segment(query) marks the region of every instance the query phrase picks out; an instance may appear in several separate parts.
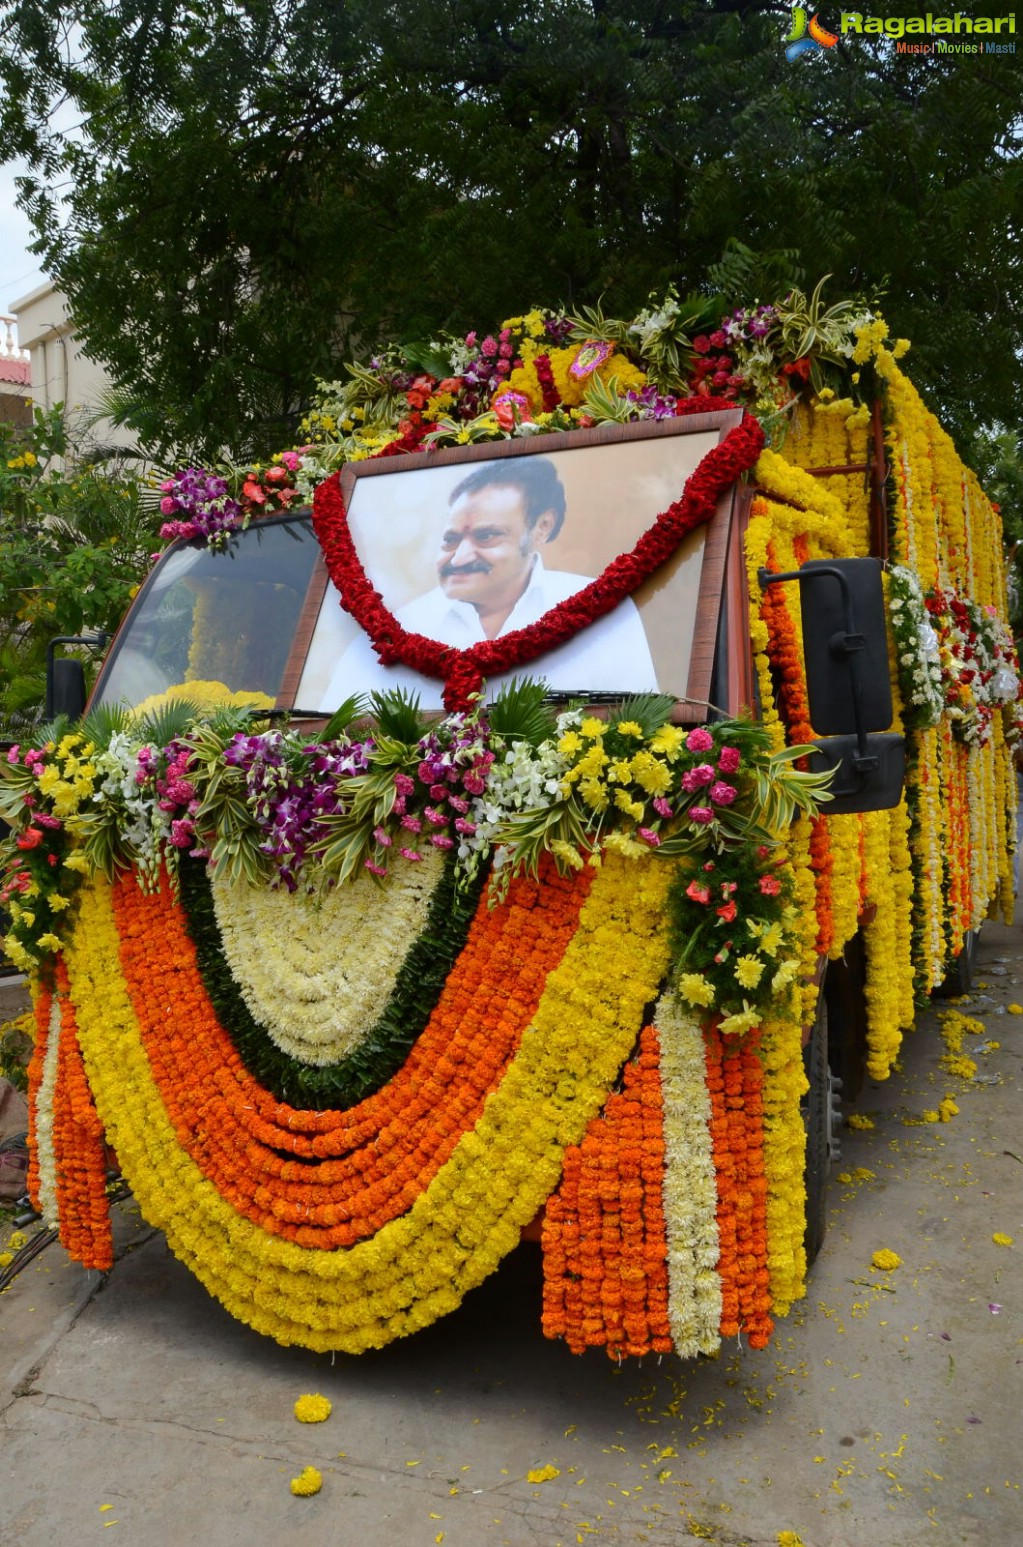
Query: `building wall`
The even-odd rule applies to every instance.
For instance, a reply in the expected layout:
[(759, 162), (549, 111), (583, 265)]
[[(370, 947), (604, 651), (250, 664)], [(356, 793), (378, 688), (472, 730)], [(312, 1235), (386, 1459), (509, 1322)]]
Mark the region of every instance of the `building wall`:
[[(94, 414), (103, 393), (111, 384), (105, 369), (87, 356), (80, 346), (68, 308), (67, 298), (51, 282), (47, 282), (13, 305), (21, 348), (29, 350), (31, 361), (31, 397), (40, 407), (49, 408), (60, 402), (81, 423)], [(131, 432), (102, 419), (88, 432), (89, 441), (105, 445), (129, 447), (134, 439)]]

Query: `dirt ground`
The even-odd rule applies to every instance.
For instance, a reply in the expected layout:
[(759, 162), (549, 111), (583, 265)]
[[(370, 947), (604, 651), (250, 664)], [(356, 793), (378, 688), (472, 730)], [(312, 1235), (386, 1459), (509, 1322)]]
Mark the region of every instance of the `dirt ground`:
[[(1017, 928), (986, 927), (981, 939), (977, 989), (961, 1010), (984, 1025), (965, 1039), (979, 1075), (969, 1083), (939, 1067), (938, 1004), (922, 1016), (890, 1081), (865, 1089), (857, 1107), (875, 1126), (846, 1131), (826, 1243), (803, 1301), (763, 1353), (732, 1343), (714, 1360), (614, 1365), (598, 1352), (579, 1359), (541, 1338), (537, 1248), (525, 1246), (451, 1318), (415, 1338), (358, 1359), (280, 1348), (230, 1320), (142, 1223), (130, 1201), (119, 1206), (119, 1260), (105, 1284), (50, 1246), (0, 1297), (0, 1545), (58, 1547), (98, 1540), (107, 1529), (137, 1547), (329, 1547), (568, 1547), (588, 1543), (675, 1543), (695, 1538), (732, 1546), (773, 1547), (791, 1531), (808, 1547), (1008, 1547), (1023, 1542), (1023, 1298), (1019, 1262), (1023, 1246), (1023, 1014), (1023, 941)], [(333, 1401), (332, 1417), (319, 1426), (298, 1425), (291, 1410), (298, 1395), (319, 1390)], [(288, 1481), (309, 1463), (323, 1471), (323, 1490), (313, 1498), (292, 1497)], [(902, 1265), (887, 1273), (871, 1269), (871, 1255), (882, 1246), (898, 1253)], [(960, 1109), (947, 1123), (922, 1120), (950, 1094)], [(547, 1482), (529, 1483), (528, 1471), (557, 1469)]]

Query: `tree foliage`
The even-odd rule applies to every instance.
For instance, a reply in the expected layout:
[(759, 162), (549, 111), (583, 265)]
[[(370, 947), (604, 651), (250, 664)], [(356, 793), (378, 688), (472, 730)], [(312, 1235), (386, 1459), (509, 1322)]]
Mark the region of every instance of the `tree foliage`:
[(77, 452), (67, 432), (61, 404), (47, 412), (37, 408), (32, 426), (20, 431), (0, 421), (0, 594), (4, 602), (0, 624), (0, 737), (17, 736), (40, 717), (44, 698), (47, 643), (55, 637), (114, 631), (148, 567), (159, 521), (152, 493), (135, 475), (107, 463), (94, 465)]
[[(950, 61), (897, 53), (889, 41), (849, 37), (812, 60), (785, 60), (789, 7), (780, 0), (444, 0), (416, 9), (383, 0), (6, 0), (2, 20), (0, 154), (26, 154), (34, 170), (24, 189), (49, 270), (67, 290), (89, 351), (105, 362), (152, 440), (242, 455), (288, 438), (314, 380), (354, 347), (491, 323), (534, 302), (577, 305), (604, 294), (609, 308), (627, 314), (672, 280), (683, 293), (722, 277), (808, 285), (830, 272), (829, 294), (881, 291), (889, 325), (914, 341), (914, 375), (963, 442), (983, 423), (1023, 418), (1019, 59), (986, 54)], [(62, 100), (78, 108), (76, 128), (56, 133), (52, 108)], [(999, 8), (984, 0), (958, 10), (993, 16)], [(736, 239), (753, 257), (735, 264)]]

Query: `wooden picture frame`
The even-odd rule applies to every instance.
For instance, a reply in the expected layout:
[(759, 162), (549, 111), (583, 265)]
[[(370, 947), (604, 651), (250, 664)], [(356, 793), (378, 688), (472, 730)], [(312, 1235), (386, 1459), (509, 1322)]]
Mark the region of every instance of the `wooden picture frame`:
[[(403, 627), (435, 639), (443, 636), (410, 620), (437, 615), (444, 604), (439, 548), (456, 492), (468, 477), (505, 487), (515, 484), (521, 458), (540, 458), (553, 469), (564, 491), (564, 520), (539, 546), (543, 566), (559, 578), (552, 594), (598, 577), (619, 554), (629, 551), (662, 511), (682, 496), (687, 477), (742, 419), (741, 410), (718, 409), (669, 420), (602, 425), (577, 431), (432, 450), (426, 453), (346, 464), (339, 479), (351, 535), (366, 576)], [(556, 696), (594, 699), (656, 689), (699, 711), (682, 718), (704, 718), (710, 695), (725, 583), (725, 567), (735, 501), (735, 485), (721, 494), (711, 519), (684, 538), (670, 558), (634, 589), (628, 604), (640, 618), (653, 670), (632, 670), (623, 651), (619, 680), (587, 680), (585, 662), (596, 660), (588, 639), (610, 621), (600, 618), (563, 649), (581, 680), (566, 680), (557, 649), (487, 683), (488, 697), (512, 674), (549, 679)], [(442, 682), (421, 676), (406, 660), (380, 667), (367, 635), (343, 610), (323, 568), (310, 592), (291, 692), (280, 703), (329, 711), (347, 694), (399, 686), (419, 693), (423, 708), (440, 708)], [(482, 618), (482, 602), (470, 601)], [(470, 496), (455, 500), (460, 511)]]

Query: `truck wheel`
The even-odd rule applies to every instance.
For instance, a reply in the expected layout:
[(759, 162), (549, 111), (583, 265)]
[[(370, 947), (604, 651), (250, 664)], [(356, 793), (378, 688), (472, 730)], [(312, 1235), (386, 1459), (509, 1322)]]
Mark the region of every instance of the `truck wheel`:
[(818, 997), (816, 1016), (809, 1041), (804, 1049), (804, 1063), (809, 1085), (803, 1104), (806, 1139), (806, 1222), (805, 1245), (808, 1266), (814, 1261), (820, 1250), (826, 1233), (828, 1185), (832, 1162), (838, 1158), (837, 1113), (839, 1083), (832, 1074), (828, 1059), (828, 1014), (823, 989)]
[(973, 982), (979, 930), (968, 932), (964, 937), (962, 950), (952, 963), (945, 979), (937, 992), (939, 997), (958, 997), (970, 992)]

